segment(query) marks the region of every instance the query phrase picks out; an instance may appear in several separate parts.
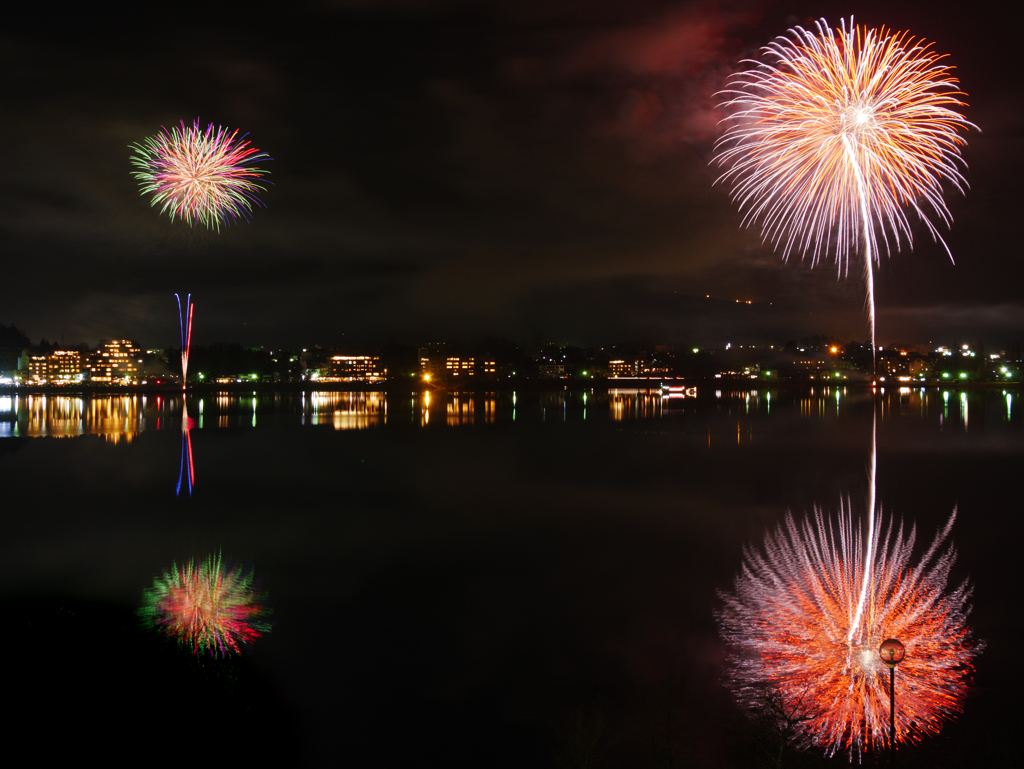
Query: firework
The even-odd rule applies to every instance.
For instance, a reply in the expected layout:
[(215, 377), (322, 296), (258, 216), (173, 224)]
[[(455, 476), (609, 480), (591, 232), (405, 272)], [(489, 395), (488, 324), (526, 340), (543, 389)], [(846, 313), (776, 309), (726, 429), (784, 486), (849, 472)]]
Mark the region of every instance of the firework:
[(191, 302), (190, 293), (187, 297), (186, 303), (187, 311), (183, 313), (179, 295), (175, 293), (179, 309), (179, 318), (181, 337), (181, 357), (182, 377), (183, 391), (186, 387), (188, 362), (190, 347), (194, 304)]
[(271, 628), (264, 618), (268, 612), (255, 592), (251, 573), (224, 565), (218, 554), (198, 562), (193, 560), (180, 567), (176, 564), (155, 581), (153, 587), (144, 592), (144, 605), (138, 612), (147, 624), (160, 630), (197, 655), (206, 653), (214, 657), (240, 653), (242, 649)]
[(156, 136), (148, 138), (142, 143), (130, 146), (136, 151), (130, 162), (139, 169), (132, 174), (139, 181), (142, 195), (151, 195), (151, 206), (161, 206), (161, 213), (169, 213), (171, 219), (182, 218), (192, 227), (197, 222), (215, 230), (240, 218), (248, 219), (253, 204), (263, 205), (256, 194), (266, 188), (259, 183), (268, 172), (252, 165), (261, 160), (270, 159), (268, 155), (249, 145), (244, 135), (210, 123), (204, 131), (197, 118), (191, 127), (181, 121), (180, 128), (163, 129)]
[(877, 652), (883, 639), (898, 638), (906, 648), (906, 657), (898, 670), (895, 725), (897, 741), (913, 740), (938, 731), (943, 721), (957, 713), (973, 669), (972, 660), (984, 645), (974, 641), (966, 624), (971, 590), (966, 582), (947, 592), (948, 577), (956, 553), (947, 541), (956, 515), (956, 509), (919, 562), (911, 562), (916, 532), (890, 519), (883, 535), (865, 536), (846, 503), (834, 523), (817, 508), (813, 517), (798, 524), (791, 515), (766, 538), (763, 551), (748, 547), (733, 593), (720, 595), (725, 605), (716, 613), (721, 633), (734, 652), (727, 679), (741, 703), (756, 709), (766, 687), (775, 688), (788, 708), (799, 708), (801, 719), (796, 737), (805, 745), (823, 746), (830, 754), (841, 749), (860, 755), (866, 747), (886, 745), (890, 712), (887, 667)]
[(763, 61), (746, 61), (754, 68), (733, 76), (722, 107), (730, 111), (730, 126), (716, 145), (716, 162), (726, 170), (718, 180), (731, 187), (732, 198), (744, 214), (743, 226), (759, 222), (763, 239), (788, 258), (791, 253), (809, 254), (812, 264), (824, 257), (835, 258), (841, 276), (848, 272), (851, 255), (859, 252), (864, 260), (873, 349), (875, 325), (872, 270), (881, 253), (914, 246), (909, 211), (949, 253), (933, 219), (948, 227), (952, 219), (943, 197), (944, 184), (963, 192), (967, 185), (960, 168), (967, 168), (959, 153), (965, 143), (959, 132), (973, 126), (954, 109), (964, 105), (949, 65), (925, 43), (901, 33), (855, 27), (852, 20), (831, 31), (823, 18), (813, 32), (797, 26), (762, 49)]

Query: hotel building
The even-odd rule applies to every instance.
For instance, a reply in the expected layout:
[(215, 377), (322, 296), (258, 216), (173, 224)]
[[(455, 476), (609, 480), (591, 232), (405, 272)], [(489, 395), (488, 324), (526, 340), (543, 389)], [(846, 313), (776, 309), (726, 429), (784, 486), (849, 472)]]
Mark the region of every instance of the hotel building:
[(88, 369), (88, 377), (91, 382), (123, 384), (136, 383), (138, 379), (138, 365), (141, 361), (140, 355), (141, 350), (132, 340), (113, 340), (111, 341), (101, 341), (99, 348), (91, 354)]
[(318, 378), (322, 381), (355, 382), (379, 382), (384, 380), (386, 376), (386, 369), (381, 368), (379, 356), (361, 355), (357, 356), (347, 355), (333, 355), (328, 362), (327, 376)]

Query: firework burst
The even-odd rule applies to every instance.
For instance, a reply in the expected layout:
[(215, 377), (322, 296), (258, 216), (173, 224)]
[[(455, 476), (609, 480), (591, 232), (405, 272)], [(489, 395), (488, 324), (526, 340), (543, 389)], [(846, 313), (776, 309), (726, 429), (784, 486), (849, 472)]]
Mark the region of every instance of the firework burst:
[(130, 146), (136, 151), (130, 162), (139, 169), (132, 174), (139, 181), (142, 195), (151, 195), (151, 206), (161, 206), (161, 213), (169, 213), (171, 219), (181, 218), (193, 227), (197, 222), (215, 230), (240, 218), (249, 219), (253, 204), (263, 205), (256, 194), (266, 189), (259, 182), (268, 172), (252, 165), (259, 161), (271, 158), (254, 147), (235, 131), (210, 124), (203, 130), (197, 118), (190, 127), (181, 121), (180, 128), (163, 129), (156, 136), (148, 138), (142, 143)]
[(223, 565), (221, 556), (208, 556), (200, 562), (190, 561), (180, 567), (174, 564), (171, 570), (156, 579), (153, 587), (145, 591), (144, 602), (139, 614), (147, 624), (160, 630), (197, 655), (206, 653), (214, 657), (240, 653), (242, 648), (270, 630), (270, 624), (264, 619), (268, 611), (254, 591), (252, 573)]
[(890, 519), (883, 535), (867, 535), (855, 524), (847, 502), (834, 523), (819, 510), (799, 525), (792, 516), (766, 537), (763, 551), (748, 547), (734, 592), (720, 595), (724, 603), (717, 613), (720, 630), (733, 652), (727, 681), (742, 704), (756, 709), (766, 685), (777, 689), (787, 707), (799, 706), (805, 719), (797, 729), (802, 744), (824, 747), (830, 754), (841, 749), (860, 755), (866, 747), (886, 745), (889, 719), (888, 669), (877, 651), (884, 638), (899, 638), (907, 652), (897, 674), (896, 739), (905, 742), (939, 730), (942, 722), (958, 712), (973, 669), (972, 661), (984, 645), (974, 641), (966, 623), (971, 590), (966, 582), (947, 593), (947, 583), (956, 553), (947, 541), (956, 515), (956, 509), (919, 562), (911, 562), (916, 532)]
[(717, 181), (727, 184), (744, 217), (743, 226), (760, 223), (762, 238), (788, 258), (791, 253), (809, 254), (813, 264), (823, 257), (834, 257), (841, 275), (848, 273), (850, 254), (859, 252), (864, 259), (872, 342), (874, 348), (874, 311), (872, 263), (885, 253), (914, 245), (909, 211), (949, 253), (933, 219), (948, 227), (952, 219), (943, 198), (944, 184), (963, 192), (967, 185), (960, 168), (966, 168), (959, 153), (965, 143), (959, 132), (973, 126), (955, 110), (964, 105), (950, 66), (926, 44), (905, 34), (854, 26), (852, 19), (833, 31), (822, 18), (813, 32), (797, 26), (762, 50), (762, 61), (746, 61), (754, 68), (733, 76), (722, 107), (730, 111), (729, 127), (716, 146), (716, 162), (726, 170)]

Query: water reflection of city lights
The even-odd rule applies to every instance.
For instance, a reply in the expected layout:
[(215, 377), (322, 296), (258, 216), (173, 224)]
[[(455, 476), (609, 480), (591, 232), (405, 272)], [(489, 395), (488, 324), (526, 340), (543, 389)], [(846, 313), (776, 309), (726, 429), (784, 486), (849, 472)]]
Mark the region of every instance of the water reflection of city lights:
[(349, 397), (340, 400), (335, 406), (333, 417), (333, 425), (336, 430), (364, 429), (386, 423), (386, 401), (383, 393), (373, 392), (369, 393), (343, 393)]
[(449, 397), (446, 407), (447, 417), (447, 424), (450, 426), (473, 424), (474, 420), (474, 400), (472, 396), (455, 394)]
[[(429, 391), (398, 395), (390, 407), (404, 423), (416, 426), (452, 427), (490, 425), (525, 418), (528, 422), (568, 422), (580, 420), (643, 421), (666, 419), (691, 419), (697, 412), (690, 407), (700, 402), (690, 389), (676, 397), (659, 388), (614, 388), (606, 392), (560, 390), (531, 392), (521, 404), (517, 392)], [(119, 395), (6, 394), (0, 395), (0, 437), (62, 437), (97, 435), (111, 442), (128, 442), (143, 431), (179, 429), (182, 398), (140, 393)], [(188, 404), (192, 428), (216, 427), (234, 429), (286, 424), (329, 425), (338, 430), (366, 429), (386, 426), (389, 406), (385, 392), (210, 393)], [(753, 435), (761, 421), (791, 410), (804, 418), (833, 420), (861, 407), (865, 389), (819, 388), (795, 394), (762, 388), (747, 390), (709, 390), (704, 405), (728, 420), (727, 432), (738, 431), (737, 439), (746, 446), (745, 434)], [(991, 400), (965, 392), (920, 388), (915, 385), (876, 390), (880, 418), (891, 420), (913, 416), (934, 419), (943, 430), (949, 422), (951, 403), (953, 420), (962, 419), (965, 432), (969, 426), (970, 406), (976, 406), (975, 428), (989, 429), (993, 422), (983, 417), (998, 398), (993, 415), (1002, 426), (1013, 420), (1013, 393), (1005, 390), (996, 392)], [(702, 438), (707, 426), (698, 427)]]
[[(364, 429), (386, 423), (386, 395), (381, 392), (336, 392), (318, 391), (311, 393), (308, 403), (309, 415), (309, 424), (330, 424), (337, 430)], [(255, 397), (253, 411), (253, 421), (255, 425)]]
[(2, 396), (0, 399), (0, 437), (12, 437), (16, 434), (17, 422), (17, 399), (9, 396)]
[(548, 419), (549, 412), (561, 417), (561, 421), (566, 421), (567, 417), (567, 395), (565, 391), (543, 393), (540, 397), (541, 412), (542, 422)]
[(663, 401), (660, 393), (633, 389), (615, 389), (609, 390), (610, 408), (610, 414), (613, 421), (622, 421), (628, 419), (638, 419), (660, 417), (663, 413)]
[(90, 434), (98, 435), (111, 442), (130, 441), (133, 436), (143, 430), (144, 420), (144, 402), (136, 395), (111, 396), (87, 399), (80, 396), (44, 395), (25, 396), (23, 406), (16, 399), (11, 405), (16, 420), (6, 434), (33, 437), (66, 437)]
[(692, 386), (672, 385), (663, 384), (660, 392), (663, 399), (674, 400), (692, 398), (697, 398), (697, 388)]

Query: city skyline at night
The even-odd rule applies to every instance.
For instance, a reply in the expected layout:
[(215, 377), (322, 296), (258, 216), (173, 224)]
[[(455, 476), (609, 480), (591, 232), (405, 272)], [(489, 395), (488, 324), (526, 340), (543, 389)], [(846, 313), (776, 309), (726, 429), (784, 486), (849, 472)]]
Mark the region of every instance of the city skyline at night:
[(369, 345), (291, 350), (217, 345), (196, 348), (200, 363), (191, 372), (175, 363), (185, 353), (179, 348), (142, 348), (131, 340), (101, 341), (94, 351), (86, 345), (1, 348), (7, 368), (0, 368), (0, 387), (65, 386), (69, 387), (166, 385), (172, 382), (195, 385), (306, 383), (321, 388), (376, 384), (451, 387), (568, 380), (578, 384), (634, 381), (652, 386), (663, 380), (682, 379), (741, 383), (839, 381), (940, 385), (994, 383), (1017, 388), (1021, 382), (1021, 344), (990, 348), (983, 344), (942, 345), (936, 343), (892, 345), (872, 351), (869, 345), (818, 336), (776, 344), (703, 347), (636, 342), (589, 348), (552, 344), (523, 348), (504, 340), (469, 343), (390, 344), (381, 349)]

